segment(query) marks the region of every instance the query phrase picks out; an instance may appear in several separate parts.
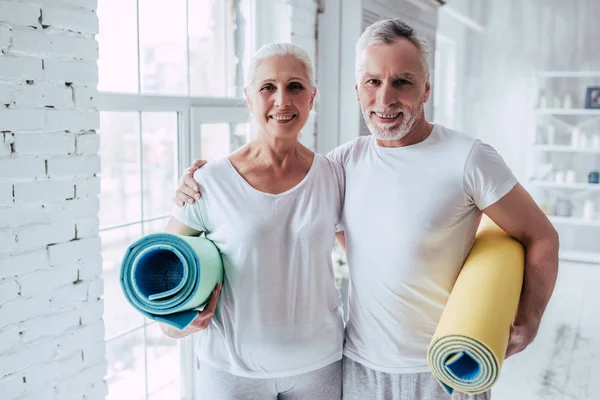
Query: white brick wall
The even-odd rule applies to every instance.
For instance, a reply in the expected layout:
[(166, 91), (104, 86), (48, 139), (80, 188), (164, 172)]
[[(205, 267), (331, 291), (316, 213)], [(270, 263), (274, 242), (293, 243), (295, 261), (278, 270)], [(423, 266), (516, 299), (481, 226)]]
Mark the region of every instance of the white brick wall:
[(98, 113), (95, 107), (98, 47), (95, 36), (98, 32), (97, 0), (0, 0), (0, 399), (103, 399), (107, 391), (103, 379), (106, 369), (104, 341), (100, 240), (98, 234), (99, 157)]

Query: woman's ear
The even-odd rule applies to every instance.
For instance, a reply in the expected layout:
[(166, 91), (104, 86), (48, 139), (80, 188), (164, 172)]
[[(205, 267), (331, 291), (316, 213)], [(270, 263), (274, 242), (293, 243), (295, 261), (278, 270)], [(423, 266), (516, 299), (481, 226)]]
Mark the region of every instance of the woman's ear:
[(316, 98), (317, 93), (317, 89), (316, 86), (313, 90), (310, 103), (310, 109), (312, 110), (315, 98)]
[(247, 88), (244, 88), (244, 94), (247, 105), (248, 108), (250, 112), (253, 112), (253, 106), (249, 96), (247, 92)]

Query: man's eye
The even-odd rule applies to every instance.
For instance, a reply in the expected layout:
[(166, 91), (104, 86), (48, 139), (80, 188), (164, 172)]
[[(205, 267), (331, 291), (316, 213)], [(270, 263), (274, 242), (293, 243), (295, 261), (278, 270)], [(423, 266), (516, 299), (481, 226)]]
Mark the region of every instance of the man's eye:
[(403, 79), (400, 79), (395, 81), (396, 86), (402, 86), (411, 84), (411, 82), (407, 80)]
[(380, 82), (376, 79), (369, 79), (367, 82), (367, 84), (374, 85), (378, 84)]

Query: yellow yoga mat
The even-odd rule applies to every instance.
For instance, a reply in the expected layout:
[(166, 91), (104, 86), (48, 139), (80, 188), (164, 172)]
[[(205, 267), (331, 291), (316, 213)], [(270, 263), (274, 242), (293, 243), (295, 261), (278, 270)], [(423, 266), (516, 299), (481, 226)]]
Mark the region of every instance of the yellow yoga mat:
[(450, 394), (455, 390), (470, 394), (478, 394), (489, 390), (498, 379), (508, 344), (510, 328), (515, 316), (520, 297), (524, 273), (524, 250), (521, 244), (502, 230), (485, 216), (480, 226), (473, 246), (458, 277), (428, 349), (428, 364), (435, 377), (444, 389)]

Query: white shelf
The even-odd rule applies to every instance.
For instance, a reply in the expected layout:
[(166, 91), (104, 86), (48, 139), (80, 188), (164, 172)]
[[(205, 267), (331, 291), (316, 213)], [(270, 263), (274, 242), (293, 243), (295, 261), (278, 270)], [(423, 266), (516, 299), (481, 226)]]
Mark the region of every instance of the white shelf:
[(578, 183), (573, 183), (569, 184), (565, 183), (558, 183), (550, 181), (537, 180), (533, 180), (529, 182), (534, 186), (552, 188), (557, 188), (577, 190), (581, 190), (600, 191), (600, 184)]
[(537, 75), (540, 77), (549, 78), (576, 78), (583, 77), (581, 78), (592, 77), (600, 77), (600, 71), (571, 71), (565, 70), (567, 71), (539, 71)]
[(535, 112), (539, 114), (554, 115), (600, 115), (600, 109), (578, 109), (574, 108), (570, 109), (564, 108), (535, 108)]
[(600, 149), (592, 148), (580, 148), (567, 145), (551, 145), (535, 144), (533, 147), (538, 150), (542, 151), (551, 152), (562, 152), (583, 153), (600, 154)]
[(559, 259), (564, 260), (600, 264), (600, 253), (596, 252), (576, 251), (559, 251)]
[(593, 220), (585, 220), (580, 218), (566, 217), (562, 217), (549, 215), (548, 217), (550, 221), (554, 224), (559, 224), (572, 225), (583, 226), (600, 227), (600, 220), (597, 219)]

